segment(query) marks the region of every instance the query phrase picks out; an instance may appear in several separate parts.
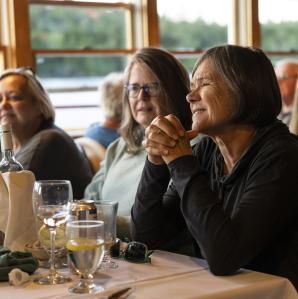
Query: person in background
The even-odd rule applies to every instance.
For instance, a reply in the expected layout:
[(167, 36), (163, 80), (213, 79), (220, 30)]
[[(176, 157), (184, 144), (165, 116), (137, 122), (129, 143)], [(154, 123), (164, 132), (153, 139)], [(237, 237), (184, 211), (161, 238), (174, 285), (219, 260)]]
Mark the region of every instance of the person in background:
[(291, 118), (295, 91), (297, 83), (298, 73), (298, 60), (293, 60), (285, 59), (277, 62), (275, 66), (275, 70), (279, 85), (282, 99), (282, 109), (278, 117), (282, 121), (286, 124), (289, 125)]
[[(255, 48), (226, 45), (208, 49), (197, 62), (192, 75), (191, 90), (187, 97), (192, 113), (192, 131), (186, 132), (175, 115), (157, 116), (146, 129), (143, 144), (148, 154), (132, 210), (131, 227), (133, 239), (148, 245), (151, 250), (160, 248), (187, 228), (192, 236), (197, 256), (207, 260), (211, 272), (216, 275), (228, 275), (236, 273), (241, 267), (287, 277), (298, 289), (298, 195), (297, 180), (298, 158), (298, 138), (289, 132), (288, 127), (276, 118), (282, 106), (280, 91), (273, 66), (262, 50)], [(199, 132), (205, 135), (192, 149), (188, 139)]]
[(99, 200), (111, 200), (119, 202), (118, 209), (118, 213), (117, 234), (119, 238), (129, 237), (129, 231), (130, 211), (133, 204), (139, 181), (146, 157), (146, 153), (142, 145), (145, 129), (157, 115), (165, 115), (172, 113), (181, 119), (182, 126), (186, 129), (190, 128), (191, 124), (191, 111), (185, 99), (186, 94), (189, 90), (189, 76), (187, 72), (180, 62), (172, 55), (168, 52), (164, 50), (156, 48), (143, 48), (133, 56), (125, 71), (125, 91), (123, 99), (123, 118), (120, 130), (121, 137), (115, 141), (108, 147), (105, 158), (102, 162), (99, 171), (94, 177), (92, 181), (86, 189), (85, 194), (85, 198)]
[(118, 138), (119, 136), (118, 130), (120, 126), (122, 115), (122, 99), (124, 86), (123, 79), (123, 75), (118, 73), (110, 73), (101, 83), (99, 87), (101, 109), (102, 109), (104, 115), (104, 119), (102, 123), (94, 123), (90, 125), (85, 134), (85, 136), (94, 140), (105, 148), (107, 148), (111, 142)]
[(34, 173), (36, 180), (66, 179), (71, 181), (73, 190), (74, 198), (79, 200), (83, 196), (85, 187), (91, 180), (92, 176), (89, 164), (83, 154), (79, 151), (72, 138), (54, 124), (55, 116), (54, 109), (47, 93), (34, 73), (29, 68), (24, 67), (13, 69), (7, 69), (0, 74), (0, 124), (11, 124), (12, 128), (15, 154), (16, 158), (22, 165), (25, 170), (29, 170)]
[(291, 119), (289, 125), (290, 132), (291, 132), (296, 135), (298, 135), (298, 78), (296, 84), (296, 89), (294, 97), (292, 112), (292, 114)]

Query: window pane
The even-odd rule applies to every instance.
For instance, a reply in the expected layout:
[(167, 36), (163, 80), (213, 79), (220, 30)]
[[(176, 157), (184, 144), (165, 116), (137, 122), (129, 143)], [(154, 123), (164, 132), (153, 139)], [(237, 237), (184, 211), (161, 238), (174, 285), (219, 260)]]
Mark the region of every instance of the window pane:
[(126, 66), (127, 60), (127, 55), (117, 55), (48, 55), (36, 55), (37, 74), (41, 77), (50, 77), (54, 78), (61, 77), (81, 77), (100, 76), (104, 76), (111, 72), (123, 71), (124, 67)]
[(298, 0), (259, 0), (259, 17), (261, 25), (261, 34), (262, 48), (268, 51), (285, 51), (298, 50)]
[(169, 3), (167, 0), (157, 0), (160, 28), (161, 46), (169, 49), (186, 50), (205, 49), (223, 43), (227, 43), (227, 26), (231, 19), (231, 0), (206, 0), (173, 0)]
[(120, 48), (128, 48), (126, 37), (126, 15), (127, 11), (122, 8), (113, 8), (81, 7), (75, 6), (45, 5), (31, 4), (30, 9), (31, 35), (32, 49), (97, 49)]
[(196, 54), (194, 55), (177, 55), (177, 57), (184, 66), (191, 76), (193, 68), (194, 67), (196, 62), (200, 57), (202, 55)]
[[(55, 109), (56, 115), (55, 124), (61, 128), (65, 130), (72, 136), (82, 136), (90, 124), (102, 122), (104, 119), (101, 108), (99, 107), (94, 107), (90, 108), (86, 107), (87, 108), (73, 108), (61, 109), (57, 108)], [(94, 92), (94, 98), (98, 98), (98, 94)]]
[(77, 56), (37, 55), (37, 74), (40, 78), (43, 85), (48, 91), (52, 102), (56, 109), (56, 124), (65, 129), (71, 134), (77, 135), (83, 134), (85, 129), (92, 123), (101, 121), (103, 118), (102, 112), (99, 106), (99, 98), (97, 89), (100, 82), (105, 76), (112, 72), (123, 72), (127, 62), (127, 55), (103, 55)]

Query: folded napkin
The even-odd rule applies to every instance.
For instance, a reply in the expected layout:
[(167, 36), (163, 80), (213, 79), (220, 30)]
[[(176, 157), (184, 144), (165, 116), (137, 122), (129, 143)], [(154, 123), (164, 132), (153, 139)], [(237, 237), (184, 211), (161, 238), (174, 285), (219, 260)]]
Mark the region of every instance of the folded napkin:
[(10, 271), (16, 268), (17, 268), (29, 274), (32, 274), (38, 267), (38, 263), (37, 259), (33, 258), (31, 253), (27, 252), (21, 252), (17, 251), (13, 252), (4, 247), (0, 247), (0, 281), (6, 281), (10, 280), (8, 275)]
[(32, 199), (32, 194), (35, 177), (33, 173), (26, 170), (18, 172), (14, 172), (0, 173), (0, 231), (5, 232), (4, 246), (13, 251), (23, 251), (26, 243), (36, 241), (37, 237), (35, 217), (33, 212)]

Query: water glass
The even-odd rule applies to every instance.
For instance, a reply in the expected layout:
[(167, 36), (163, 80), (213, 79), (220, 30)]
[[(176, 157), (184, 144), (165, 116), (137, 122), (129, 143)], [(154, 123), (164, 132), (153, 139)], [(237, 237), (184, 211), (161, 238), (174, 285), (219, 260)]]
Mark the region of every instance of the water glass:
[(111, 260), (110, 252), (110, 248), (115, 244), (116, 240), (116, 226), (118, 206), (118, 202), (114, 201), (101, 201), (96, 203), (97, 213), (97, 219), (104, 222), (104, 230), (105, 252), (103, 260), (100, 266), (102, 268), (117, 268), (118, 264)]
[(67, 222), (66, 228), (67, 248), (70, 266), (73, 269), (80, 275), (80, 279), (78, 283), (68, 289), (69, 291), (75, 293), (97, 293), (104, 289), (100, 286), (95, 284), (93, 280), (93, 275), (101, 262), (104, 255), (104, 224), (102, 221), (92, 220), (78, 220), (74, 221)]

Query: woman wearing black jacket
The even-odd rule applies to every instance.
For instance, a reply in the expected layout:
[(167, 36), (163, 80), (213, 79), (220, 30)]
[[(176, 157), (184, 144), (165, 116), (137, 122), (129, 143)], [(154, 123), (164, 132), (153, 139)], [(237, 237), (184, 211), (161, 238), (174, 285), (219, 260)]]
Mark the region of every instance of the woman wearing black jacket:
[[(148, 156), (132, 211), (132, 234), (134, 239), (146, 243), (152, 248), (163, 248), (185, 230), (189, 231), (194, 241), (197, 255), (207, 259), (211, 272), (217, 275), (227, 275), (235, 273), (241, 267), (287, 277), (298, 289), (298, 190), (297, 186), (298, 162), (298, 138), (291, 134), (286, 126), (276, 119), (281, 109), (281, 96), (272, 64), (263, 52), (259, 49), (228, 45), (213, 48), (207, 51), (197, 63), (193, 71), (191, 91), (187, 96), (193, 115), (192, 131), (185, 132), (177, 118), (171, 115), (164, 117), (158, 116), (146, 130), (144, 143)], [(207, 135), (191, 149), (188, 139), (198, 133)]]

